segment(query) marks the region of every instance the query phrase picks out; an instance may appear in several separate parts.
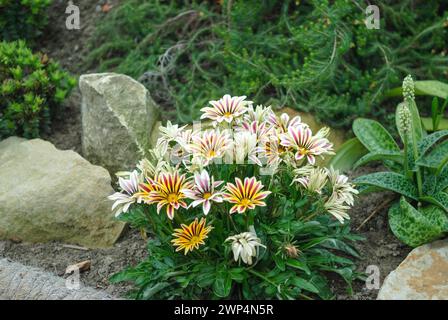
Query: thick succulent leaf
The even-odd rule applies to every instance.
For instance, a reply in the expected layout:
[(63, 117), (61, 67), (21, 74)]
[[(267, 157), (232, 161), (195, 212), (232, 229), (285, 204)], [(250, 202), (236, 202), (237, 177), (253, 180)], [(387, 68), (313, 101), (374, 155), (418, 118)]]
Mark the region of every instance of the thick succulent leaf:
[(442, 130), (431, 134), (422, 139), (418, 145), (418, 150), (420, 155), (424, 155), (427, 151), (439, 141), (443, 138), (448, 136), (448, 130)]
[(445, 191), (448, 187), (448, 166), (446, 166), (440, 173), (437, 178), (437, 190), (441, 191)]
[(383, 190), (385, 189), (374, 186), (364, 185), (359, 185), (355, 188), (359, 191), (359, 194), (366, 194), (371, 193), (385, 191)]
[(437, 176), (433, 175), (428, 172), (428, 174), (425, 174), (425, 178), (423, 182), (423, 194), (428, 195), (432, 195), (437, 192), (440, 191), (436, 188), (437, 186)]
[(338, 150), (336, 154), (329, 162), (329, 166), (331, 166), (335, 169), (341, 172), (345, 172), (353, 168), (356, 161), (369, 152), (357, 138), (353, 138), (346, 141)]
[[(434, 131), (432, 118), (430, 117), (422, 117), (421, 119), (425, 130), (430, 131)], [(438, 126), (438, 130), (448, 130), (448, 119), (441, 119)]]
[(447, 217), (444, 211), (434, 206), (429, 206), (418, 211), (402, 197), (399, 203), (392, 206), (389, 211), (389, 224), (392, 231), (397, 238), (404, 243), (412, 247), (416, 247), (423, 244), (434, 240), (441, 237), (446, 230), (448, 223)]
[(425, 196), (419, 199), (423, 201), (436, 205), (447, 213), (448, 213), (448, 194), (442, 191), (439, 192), (431, 196)]
[(412, 137), (413, 142), (411, 143), (416, 143), (418, 144), (426, 134), (427, 133), (423, 131), (423, 128), (420, 115), (416, 104), (415, 101), (411, 101), (408, 103), (409, 109), (411, 114), (412, 128), (414, 134)]
[(448, 161), (448, 140), (438, 145), (428, 152), (420, 157), (416, 162), (417, 165), (431, 168), (436, 169), (440, 172), (444, 166)]
[[(439, 81), (431, 80), (423, 80), (421, 81), (414, 81), (415, 91), (415, 95), (427, 95), (439, 97), (443, 99), (448, 98), (448, 84)], [(389, 97), (398, 96), (402, 95), (402, 86), (389, 90), (385, 95)]]
[(354, 121), (353, 126), (353, 130), (355, 134), (362, 144), (371, 152), (384, 152), (384, 151), (401, 152), (398, 146), (389, 133), (379, 122), (372, 120), (360, 118)]
[(393, 151), (395, 152), (389, 151), (384, 151), (380, 152), (371, 152), (365, 155), (357, 161), (354, 165), (355, 168), (366, 164), (373, 161), (380, 161), (389, 160), (395, 162), (399, 164), (403, 164), (403, 155), (399, 152)]
[(416, 186), (404, 176), (400, 174), (392, 172), (378, 172), (359, 177), (354, 179), (354, 183), (360, 185), (366, 185), (376, 187), (387, 190), (393, 191), (415, 200), (418, 198)]

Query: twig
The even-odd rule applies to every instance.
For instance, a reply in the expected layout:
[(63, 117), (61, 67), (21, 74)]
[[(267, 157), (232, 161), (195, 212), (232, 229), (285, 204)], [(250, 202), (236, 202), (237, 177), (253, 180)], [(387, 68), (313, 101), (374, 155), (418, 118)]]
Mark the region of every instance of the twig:
[(395, 197), (391, 197), (379, 205), (356, 229), (356, 231), (359, 231), (372, 217), (383, 209), (394, 200), (395, 200)]
[(67, 248), (78, 250), (86, 251), (90, 250), (88, 248), (74, 245), (67, 244), (63, 244), (65, 245), (62, 245), (62, 247)]

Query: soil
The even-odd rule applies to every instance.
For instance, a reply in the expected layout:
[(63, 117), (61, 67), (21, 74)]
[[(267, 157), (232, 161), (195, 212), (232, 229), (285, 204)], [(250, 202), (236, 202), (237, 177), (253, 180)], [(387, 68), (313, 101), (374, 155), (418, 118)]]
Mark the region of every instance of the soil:
[[(137, 230), (128, 230), (112, 248), (83, 250), (69, 248), (60, 243), (35, 244), (10, 241), (0, 241), (0, 256), (31, 266), (38, 267), (63, 277), (67, 266), (87, 260), (91, 260), (91, 269), (81, 273), (81, 282), (85, 285), (106, 290), (107, 292), (116, 296), (122, 297), (133, 287), (128, 284), (109, 284), (108, 277), (130, 265), (135, 265), (146, 257), (146, 244)], [(375, 265), (379, 268), (381, 281), (404, 260), (411, 248), (401, 244), (390, 231), (387, 220), (387, 206), (382, 205), (393, 195), (386, 193), (378, 193), (360, 197), (351, 212), (351, 225), (355, 231), (374, 211), (378, 211), (356, 232), (365, 237), (365, 241), (357, 243), (361, 258), (358, 262), (358, 272), (365, 272), (368, 265)], [(89, 49), (88, 45), (94, 30), (95, 24), (107, 13), (101, 10), (106, 1), (78, 0), (74, 2), (80, 8), (81, 30), (67, 30), (65, 26), (65, 9), (67, 5), (66, 1), (54, 0), (50, 10), (50, 18), (48, 27), (38, 49), (60, 62), (62, 66), (76, 76), (83, 73), (96, 71), (83, 69), (83, 60)], [(60, 149), (71, 149), (81, 153), (81, 135), (80, 96), (79, 89), (75, 88), (65, 103), (66, 109), (65, 115), (53, 123), (53, 130), (51, 134), (41, 137), (50, 141)], [(345, 282), (336, 277), (332, 277), (332, 285), (338, 299), (375, 299), (379, 290), (368, 290), (363, 281), (357, 281), (353, 286), (353, 295), (347, 294)], [(370, 168), (352, 172), (349, 176), (354, 177), (379, 168)], [(118, 5), (118, 1), (109, 1), (112, 6)]]

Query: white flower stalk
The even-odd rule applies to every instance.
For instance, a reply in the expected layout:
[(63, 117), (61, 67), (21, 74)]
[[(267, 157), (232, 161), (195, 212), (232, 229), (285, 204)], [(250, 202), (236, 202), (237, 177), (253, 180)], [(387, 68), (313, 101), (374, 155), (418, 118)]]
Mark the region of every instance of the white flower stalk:
[(194, 176), (195, 185), (190, 189), (182, 190), (186, 197), (190, 199), (194, 200), (189, 206), (195, 207), (202, 204), (204, 216), (209, 213), (211, 206), (211, 202), (215, 202), (219, 203), (223, 202), (222, 192), (214, 190), (217, 188), (224, 182), (222, 181), (217, 181), (215, 182), (213, 177), (210, 178), (208, 171), (204, 170), (201, 172), (196, 172)]
[(300, 177), (295, 178), (293, 181), (300, 183), (306, 190), (320, 194), (322, 193), (322, 190), (325, 186), (328, 180), (327, 181), (328, 175), (327, 170), (324, 168), (313, 168), (306, 176)]
[(112, 210), (117, 218), (121, 213), (125, 212), (126, 213), (131, 205), (137, 201), (137, 199), (134, 195), (138, 192), (138, 188), (140, 181), (140, 174), (135, 170), (130, 173), (129, 179), (125, 179), (119, 176), (119, 185), (122, 191), (121, 192), (117, 192), (107, 197), (109, 199), (116, 202), (112, 206)]
[(260, 247), (267, 248), (261, 242), (261, 241), (254, 233), (250, 232), (245, 232), (237, 235), (232, 236), (228, 237), (225, 241), (232, 241), (231, 245), (235, 262), (239, 261), (240, 259), (246, 264), (251, 265), (253, 262), (253, 258), (257, 256), (257, 248)]
[(250, 101), (245, 101), (246, 96), (238, 96), (232, 97), (226, 93), (220, 100), (208, 102), (213, 106), (211, 107), (205, 107), (200, 110), (203, 112), (200, 119), (205, 119), (207, 118), (213, 120), (213, 125), (215, 126), (220, 123), (225, 122), (230, 124), (243, 115), (247, 110), (247, 106), (253, 103)]
[(411, 75), (407, 75), (409, 76), (406, 76), (404, 80), (403, 79), (402, 88), (403, 96), (406, 101), (411, 101), (415, 100), (415, 88), (413, 79)]
[(308, 127), (300, 126), (288, 126), (288, 132), (280, 135), (281, 140), (280, 144), (286, 147), (292, 147), (295, 151), (295, 159), (298, 161), (306, 157), (309, 164), (314, 165), (316, 156), (322, 156), (326, 154), (334, 154), (333, 150), (333, 146), (326, 137), (329, 131), (328, 129), (321, 129), (314, 137), (311, 131)]
[(396, 121), (397, 127), (401, 136), (404, 138), (411, 131), (412, 123), (412, 116), (407, 103), (403, 102), (404, 103), (400, 103), (397, 107), (396, 116)]
[(354, 196), (360, 192), (354, 188), (353, 184), (348, 182), (348, 177), (338, 173), (340, 172), (331, 168), (327, 170), (329, 179), (332, 186), (333, 192), (336, 198), (337, 198), (344, 203), (350, 206), (354, 206)]
[(348, 220), (351, 218), (350, 217), (347, 212), (350, 208), (350, 206), (345, 204), (344, 200), (339, 198), (336, 193), (333, 193), (324, 205), (324, 208), (332, 215), (341, 223), (344, 223), (344, 220)]

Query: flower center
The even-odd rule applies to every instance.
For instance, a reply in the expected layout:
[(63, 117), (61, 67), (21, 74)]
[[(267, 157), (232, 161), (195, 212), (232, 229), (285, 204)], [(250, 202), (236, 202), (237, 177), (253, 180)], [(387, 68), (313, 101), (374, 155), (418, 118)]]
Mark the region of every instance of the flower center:
[(305, 148), (301, 147), (302, 148), (298, 148), (300, 149), (298, 150), (301, 155), (307, 155), (309, 152), (309, 150)]
[(212, 158), (216, 156), (216, 152), (213, 150), (209, 150), (207, 154), (208, 159), (209, 158)]
[(203, 194), (203, 198), (207, 200), (208, 199), (213, 195), (209, 192), (207, 192)]
[(167, 198), (168, 202), (171, 203), (177, 202), (179, 198), (178, 199), (178, 195), (174, 193), (170, 193)]
[(201, 241), (200, 237), (196, 236), (192, 236), (190, 242), (191, 245), (195, 245), (199, 243)]
[(240, 202), (242, 206), (248, 206), (250, 204), (251, 200), (246, 198), (243, 198)]

